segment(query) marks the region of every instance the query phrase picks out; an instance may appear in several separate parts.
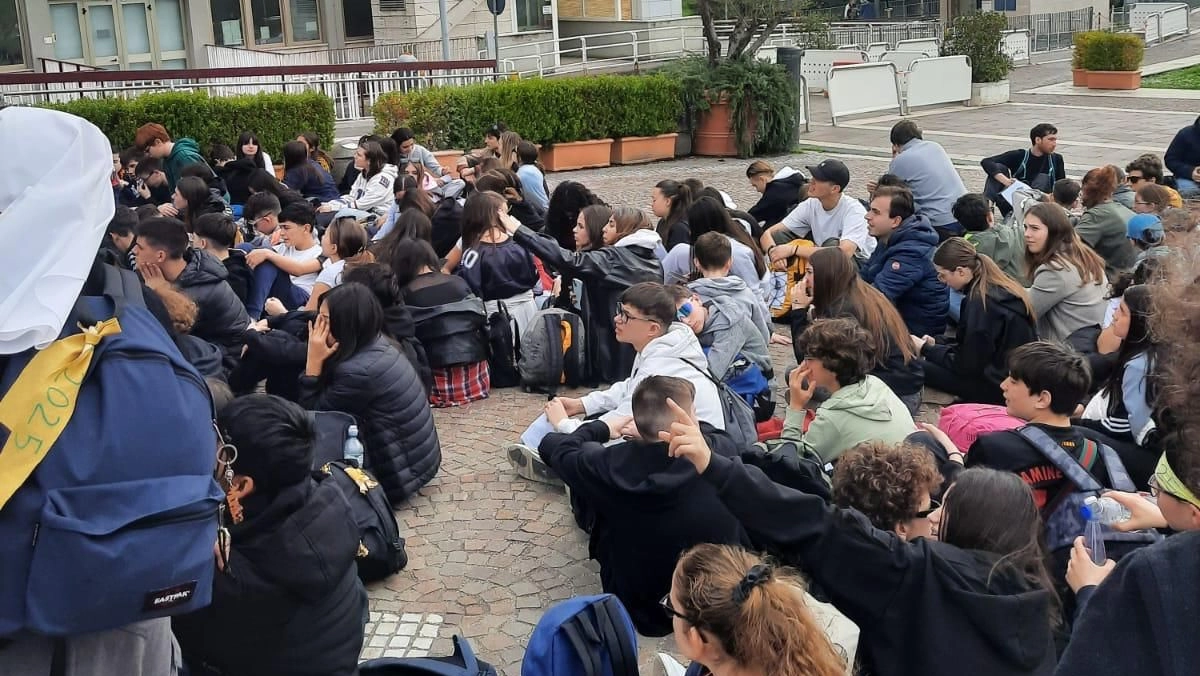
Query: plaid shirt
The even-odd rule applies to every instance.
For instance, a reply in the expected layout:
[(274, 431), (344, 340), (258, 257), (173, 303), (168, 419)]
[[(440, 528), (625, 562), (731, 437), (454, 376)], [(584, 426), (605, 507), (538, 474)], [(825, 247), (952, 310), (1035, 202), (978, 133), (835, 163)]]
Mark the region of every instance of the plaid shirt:
[(432, 407), (449, 407), (463, 405), (476, 400), (488, 398), (490, 390), (490, 374), (487, 361), (482, 361), (471, 364), (432, 368), (433, 384), (429, 398)]

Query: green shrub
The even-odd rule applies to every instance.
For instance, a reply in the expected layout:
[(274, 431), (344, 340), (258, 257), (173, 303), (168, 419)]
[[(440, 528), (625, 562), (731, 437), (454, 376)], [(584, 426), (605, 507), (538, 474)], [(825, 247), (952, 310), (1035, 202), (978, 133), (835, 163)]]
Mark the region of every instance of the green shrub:
[(1004, 81), (1012, 67), (1011, 59), (1000, 50), (1000, 43), (1007, 26), (1007, 20), (1004, 14), (992, 12), (987, 12), (959, 16), (955, 18), (950, 28), (945, 35), (941, 49), (942, 56), (957, 55), (965, 55), (969, 57), (972, 74), (972, 83), (990, 83)]
[(204, 92), (162, 92), (127, 98), (84, 99), (45, 106), (83, 117), (99, 127), (116, 147), (123, 148), (132, 145), (136, 129), (147, 122), (161, 123), (174, 138), (192, 137), (201, 145), (202, 150), (215, 143), (227, 144), (232, 148), (243, 131), (256, 132), (263, 150), (282, 161), (282, 146), (304, 132), (314, 132), (327, 144), (332, 144), (335, 124), (333, 105), (329, 97), (317, 91), (297, 94), (269, 93), (225, 97), (211, 96)]
[(1084, 31), (1073, 34), (1072, 39), (1074, 49), (1072, 55), (1072, 69), (1082, 69), (1086, 54), (1097, 35), (1104, 35), (1103, 31)]
[(1082, 67), (1091, 71), (1136, 71), (1140, 69), (1144, 53), (1144, 44), (1142, 38), (1134, 34), (1122, 33), (1097, 32), (1088, 42), (1088, 46), (1082, 60)]
[(796, 102), (797, 86), (783, 66), (745, 57), (720, 61), (714, 68), (704, 57), (691, 57), (668, 64), (659, 72), (680, 82), (683, 104), (687, 112), (689, 129), (695, 129), (699, 113), (709, 108), (712, 101), (719, 97), (726, 98), (730, 103), (738, 151), (743, 157), (761, 154), (774, 154), (789, 151), (795, 143), (798, 131)]
[(421, 142), (433, 149), (468, 149), (481, 143), (484, 130), (499, 120), (526, 139), (542, 145), (612, 137), (654, 135), (676, 131), (681, 108), (678, 83), (661, 76), (614, 76), (513, 80), (456, 87), (441, 87), (388, 94), (380, 98), (373, 109), (377, 133), (388, 134), (397, 127), (409, 126)]

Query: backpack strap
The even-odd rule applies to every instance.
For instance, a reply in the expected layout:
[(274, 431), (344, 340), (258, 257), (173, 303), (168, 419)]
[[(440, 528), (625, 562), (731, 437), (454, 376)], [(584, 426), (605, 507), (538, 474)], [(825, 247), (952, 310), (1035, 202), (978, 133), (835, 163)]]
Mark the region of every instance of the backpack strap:
[(562, 334), (562, 320), (560, 316), (554, 313), (546, 313), (542, 318), (547, 336), (549, 351), (548, 358), (550, 362), (548, 370), (556, 375), (548, 386), (547, 396), (548, 400), (555, 398), (562, 379), (564, 368), (564, 346)]
[(1078, 461), (1067, 454), (1065, 450), (1047, 434), (1042, 429), (1027, 425), (1015, 430), (1069, 479), (1080, 491), (1099, 492), (1102, 488), (1092, 475)]
[(599, 643), (599, 637), (594, 627), (583, 620), (581, 616), (577, 615), (570, 620), (564, 623), (561, 628), (577, 655), (584, 671), (584, 676), (599, 676), (601, 669), (598, 656), (589, 649), (589, 644)]
[(707, 366), (703, 369), (695, 365), (694, 363), (687, 359), (680, 359), (684, 362), (703, 375), (718, 388), (719, 393), (722, 387), (722, 383), (712, 375), (711, 371)]
[(1084, 446), (1080, 453), (1078, 460), (1080, 465), (1090, 472), (1098, 455), (1098, 450), (1097, 443), (1093, 440), (1089, 438), (1085, 438)]
[(1025, 182), (1026, 178), (1027, 164), (1031, 155), (1031, 151), (1027, 148), (1024, 152), (1023, 158), (1017, 170), (1013, 173), (1014, 179), (1018, 173), (1021, 175), (1021, 180)]
[(1122, 461), (1114, 449), (1104, 444), (1099, 444), (1100, 453), (1104, 459), (1106, 471), (1113, 489), (1124, 492), (1132, 493), (1137, 491), (1136, 487)]
[(604, 639), (604, 643), (608, 648), (613, 676), (638, 676), (639, 672), (636, 648), (632, 644), (626, 631), (620, 631), (614, 620), (614, 615), (619, 617), (620, 613), (616, 612), (617, 608), (609, 607), (616, 603), (614, 597), (609, 596), (593, 606)]

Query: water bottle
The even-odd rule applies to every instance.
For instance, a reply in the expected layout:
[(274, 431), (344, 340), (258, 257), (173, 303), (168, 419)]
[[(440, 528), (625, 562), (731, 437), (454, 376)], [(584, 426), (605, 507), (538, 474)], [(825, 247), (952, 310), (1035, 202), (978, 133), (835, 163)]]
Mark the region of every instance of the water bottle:
[(1086, 521), (1084, 534), (1085, 546), (1089, 551), (1092, 562), (1099, 566), (1103, 565), (1107, 558), (1103, 539), (1102, 526), (1098, 512), (1092, 510), (1086, 502), (1080, 506), (1080, 513)]
[(350, 425), (347, 431), (347, 437), (344, 446), (344, 458), (354, 460), (362, 468), (364, 453), (364, 448), (358, 438), (359, 431), (357, 425)]
[(1085, 499), (1085, 504), (1092, 513), (1096, 515), (1098, 520), (1101, 524), (1110, 526), (1117, 523), (1129, 520), (1132, 516), (1130, 511), (1120, 503), (1110, 497), (1099, 496), (1101, 497), (1092, 496)]

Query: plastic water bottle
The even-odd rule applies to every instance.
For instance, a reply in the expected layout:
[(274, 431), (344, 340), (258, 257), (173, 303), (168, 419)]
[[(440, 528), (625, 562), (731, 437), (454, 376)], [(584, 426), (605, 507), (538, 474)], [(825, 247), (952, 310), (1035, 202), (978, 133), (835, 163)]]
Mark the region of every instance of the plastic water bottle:
[(1103, 539), (1102, 526), (1098, 512), (1094, 512), (1086, 502), (1080, 506), (1080, 513), (1086, 521), (1084, 534), (1085, 546), (1089, 550), (1091, 561), (1097, 565), (1103, 565), (1107, 558)]
[(361, 467), (363, 462), (364, 452), (364, 448), (358, 437), (359, 431), (357, 425), (350, 425), (347, 431), (347, 437), (344, 446), (344, 458), (353, 460)]
[(1099, 496), (1101, 497), (1092, 496), (1085, 499), (1085, 504), (1092, 513), (1096, 515), (1097, 519), (1101, 524), (1110, 526), (1117, 523), (1129, 520), (1132, 516), (1130, 511), (1120, 503), (1110, 497)]

